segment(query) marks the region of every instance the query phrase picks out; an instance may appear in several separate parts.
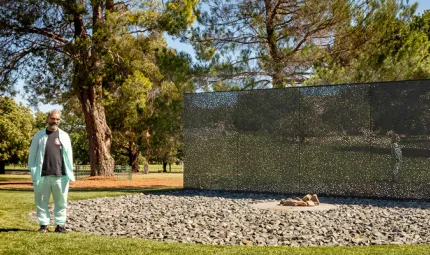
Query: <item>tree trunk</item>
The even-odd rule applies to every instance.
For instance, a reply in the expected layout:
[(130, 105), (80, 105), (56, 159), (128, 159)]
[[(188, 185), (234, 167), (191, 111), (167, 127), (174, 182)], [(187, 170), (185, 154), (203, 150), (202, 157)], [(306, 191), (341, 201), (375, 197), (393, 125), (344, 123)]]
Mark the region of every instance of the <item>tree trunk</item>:
[(145, 145), (145, 151), (144, 153), (145, 157), (144, 170), (144, 174), (149, 174), (149, 168), (150, 152), (150, 148), (149, 143), (150, 145), (150, 139), (149, 130), (146, 130), (144, 138), (142, 140), (142, 144)]
[[(74, 63), (74, 72), (73, 83), (74, 91), (80, 101), (85, 118), (86, 128), (89, 144), (89, 157), (91, 169), (90, 176), (113, 176), (114, 170), (114, 160), (110, 154), (111, 139), (112, 135), (111, 131), (107, 124), (103, 104), (102, 81), (103, 83), (103, 62), (101, 56), (101, 52), (107, 39), (98, 33), (104, 22), (103, 15), (103, 5), (104, 1), (91, 1), (92, 15), (92, 29), (91, 36), (86, 30), (82, 13), (78, 9), (78, 4), (86, 3), (84, 1), (65, 1), (65, 6), (67, 11), (73, 14), (73, 21), (75, 30), (74, 35), (75, 40), (80, 42), (74, 47), (70, 47), (71, 55), (76, 56)], [(108, 6), (112, 8), (110, 4), (112, 1), (110, 0)]]
[(275, 30), (275, 24), (274, 22), (276, 14), (276, 10), (273, 5), (272, 1), (268, 0), (265, 0), (266, 10), (266, 23), (267, 43), (269, 48), (269, 52), (271, 59), (271, 72), (272, 82), (273, 88), (283, 88), (284, 86), (283, 81), (284, 75), (282, 71), (283, 69), (282, 59), (280, 55), (276, 39)]
[(164, 173), (167, 172), (167, 161), (164, 161), (164, 159), (162, 165), (163, 163), (163, 171)]
[(144, 165), (144, 169), (143, 173), (145, 174), (149, 174), (149, 165), (148, 161), (145, 161)]
[(0, 174), (5, 174), (5, 161), (0, 161)]
[(80, 101), (85, 118), (86, 127), (89, 143), (89, 156), (91, 169), (90, 176), (113, 176), (114, 170), (114, 160), (110, 154), (111, 139), (112, 135), (111, 131), (107, 124), (105, 114), (104, 108), (102, 104), (101, 94), (101, 82), (97, 84), (91, 84), (86, 87), (81, 86), (78, 97)]
[(140, 152), (135, 148), (135, 146), (130, 145), (129, 150), (129, 164), (132, 168), (132, 172), (139, 172), (139, 164), (138, 160)]

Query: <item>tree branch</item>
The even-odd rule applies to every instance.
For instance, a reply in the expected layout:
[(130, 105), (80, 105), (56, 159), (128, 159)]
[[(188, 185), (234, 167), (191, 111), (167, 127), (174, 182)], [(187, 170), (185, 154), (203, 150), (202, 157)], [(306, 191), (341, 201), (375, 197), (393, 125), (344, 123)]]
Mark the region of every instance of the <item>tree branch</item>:
[(51, 39), (56, 42), (59, 43), (67, 44), (71, 43), (68, 40), (61, 36), (56, 34), (52, 31), (46, 28), (40, 28), (32, 26), (23, 26), (25, 27), (12, 26), (7, 24), (1, 23), (0, 26), (0, 30), (7, 30), (12, 31), (18, 33), (25, 33), (36, 34), (44, 36)]

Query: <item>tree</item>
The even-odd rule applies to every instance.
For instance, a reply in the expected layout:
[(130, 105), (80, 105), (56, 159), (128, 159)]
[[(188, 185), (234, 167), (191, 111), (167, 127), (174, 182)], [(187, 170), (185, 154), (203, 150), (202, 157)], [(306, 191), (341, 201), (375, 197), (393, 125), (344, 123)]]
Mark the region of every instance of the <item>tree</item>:
[(47, 117), (47, 113), (44, 113), (38, 110), (34, 115), (35, 117), (35, 124), (34, 126), (35, 132), (40, 130), (44, 128), (46, 128)]
[(11, 99), (7, 97), (0, 97), (0, 134), (1, 132), (0, 141), (0, 174), (5, 174), (5, 167), (6, 163), (22, 163), (27, 159), (28, 151), (33, 133), (34, 118), (29, 108), (15, 102)]
[(126, 80), (130, 73), (113, 75), (113, 70), (108, 67), (123, 65), (121, 52), (116, 52), (115, 44), (126, 43), (121, 35), (127, 35), (162, 33), (176, 34), (194, 21), (193, 10), (198, 0), (144, 1), (135, 1), (117, 2), (113, 0), (40, 1), (4, 0), (0, 8), (0, 70), (2, 74), (0, 82), (0, 92), (13, 94), (10, 86), (20, 77), (26, 78), (27, 90), (33, 91), (33, 98), (42, 97), (44, 102), (58, 102), (64, 97), (78, 97), (85, 120), (86, 131), (88, 135), (91, 170), (91, 175), (113, 175), (114, 161), (110, 153), (112, 133), (106, 121), (105, 109), (103, 104), (105, 87), (120, 80)]
[[(143, 147), (149, 148), (149, 144), (150, 140), (146, 141), (149, 137), (148, 135), (153, 129), (149, 122), (155, 113), (160, 111), (154, 102), (160, 98), (165, 96), (169, 97), (174, 95), (168, 91), (173, 82), (170, 75), (166, 70), (160, 70), (159, 65), (166, 65), (166, 61), (170, 70), (176, 70), (172, 72), (184, 72), (184, 70), (176, 71), (185, 67), (185, 70), (189, 70), (189, 59), (183, 58), (174, 51), (167, 48), (167, 44), (161, 34), (157, 33), (152, 33), (147, 36), (143, 35), (131, 36), (126, 34), (124, 40), (118, 41), (117, 48), (117, 52), (122, 52), (123, 61), (121, 65), (112, 66), (113, 74), (121, 73), (127, 78), (123, 80), (119, 79), (114, 83), (110, 84), (106, 92), (107, 98), (105, 101), (105, 107), (108, 114), (108, 122), (114, 134), (113, 145), (114, 154), (118, 157), (125, 156), (129, 158), (129, 164), (136, 173), (138, 170), (138, 160)], [(145, 158), (149, 159), (149, 155), (145, 155)], [(123, 41), (129, 42), (125, 45)], [(169, 61), (164, 59), (169, 58)]]
[(150, 95), (156, 93), (156, 90), (152, 89), (153, 84), (144, 74), (139, 71), (137, 71), (119, 87), (111, 97), (109, 101), (106, 99), (106, 109), (108, 113), (108, 121), (110, 124), (114, 133), (113, 148), (117, 156), (125, 156), (129, 158), (129, 165), (132, 166), (132, 171), (138, 172), (138, 161), (140, 152), (141, 138), (142, 134), (148, 131), (148, 126), (145, 122), (145, 116), (151, 115), (151, 107), (150, 109), (151, 100)]
[(194, 82), (193, 78), (197, 72), (192, 67), (190, 56), (183, 53), (178, 53), (172, 50), (165, 50), (157, 54), (157, 63), (166, 81), (168, 81), (153, 102), (154, 112), (147, 122), (150, 126), (151, 136), (147, 139), (147, 143), (142, 148), (145, 153), (145, 159), (149, 160), (150, 156), (160, 160), (163, 164), (163, 170), (165, 173), (167, 164), (171, 164), (181, 151), (183, 144), (183, 118), (182, 114), (184, 111), (184, 94), (194, 92)]
[[(113, 147), (114, 154), (118, 157), (127, 156), (129, 160), (129, 164), (136, 173), (138, 170), (138, 160), (141, 152), (143, 152), (147, 162), (153, 154), (155, 148), (160, 149), (161, 140), (174, 139), (175, 145), (180, 136), (171, 134), (182, 132), (180, 115), (183, 101), (181, 94), (185, 91), (186, 85), (190, 85), (191, 74), (190, 57), (167, 48), (162, 36), (153, 34), (151, 40), (145, 37), (135, 37), (134, 48), (146, 53), (144, 58), (129, 53), (126, 61), (135, 64), (126, 66), (130, 77), (124, 81), (122, 86), (112, 86), (105, 106), (108, 113), (108, 122), (112, 128), (114, 134)], [(120, 51), (131, 52), (129, 48), (122, 43), (119, 47), (125, 47)], [(188, 92), (192, 91), (192, 86), (188, 86)], [(172, 126), (176, 127), (173, 133)], [(159, 141), (154, 144), (155, 140)]]
[(165, 173), (167, 164), (171, 164), (173, 159), (177, 154), (182, 145), (183, 137), (182, 112), (183, 112), (183, 94), (180, 87), (174, 86), (176, 84), (170, 83), (155, 100), (154, 104), (155, 112), (147, 121), (150, 126), (151, 132), (152, 133), (148, 144), (144, 147), (145, 157), (149, 160), (150, 155), (160, 160), (163, 164), (163, 170)]
[(232, 87), (249, 89), (271, 87), (278, 88), (302, 83), (310, 73), (313, 62), (321, 56), (324, 50), (340, 27), (351, 22), (350, 16), (354, 6), (353, 1), (343, 0), (332, 0), (328, 1), (316, 0), (301, 1), (297, 0), (266, 0), (262, 1), (244, 0), (207, 0), (202, 2), (202, 12), (198, 17), (199, 25), (192, 30), (190, 39), (197, 51), (200, 60), (211, 62), (205, 65), (209, 73), (208, 81), (215, 87)]
[(337, 36), (324, 57), (314, 63), (315, 74), (305, 83), (314, 85), (325, 84), (340, 84), (361, 82), (424, 79), (430, 77), (430, 60), (429, 56), (430, 42), (424, 26), (428, 20), (425, 15), (430, 16), (424, 13), (422, 17), (414, 17), (413, 14), (417, 8), (417, 4), (410, 5), (404, 5), (400, 2), (395, 0), (386, 1), (370, 1), (372, 8), (357, 14), (355, 18), (355, 22), (344, 28), (343, 36)]

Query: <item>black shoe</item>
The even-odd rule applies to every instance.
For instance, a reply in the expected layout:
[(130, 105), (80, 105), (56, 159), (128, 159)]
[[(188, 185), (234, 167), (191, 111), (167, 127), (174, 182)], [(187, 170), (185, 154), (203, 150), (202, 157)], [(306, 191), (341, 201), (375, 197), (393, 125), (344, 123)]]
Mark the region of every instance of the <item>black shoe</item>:
[(49, 232), (49, 230), (47, 226), (48, 225), (41, 225), (38, 231), (38, 232), (43, 233)]
[(64, 226), (57, 225), (56, 230), (55, 228), (55, 232), (60, 233), (66, 233), (67, 231)]

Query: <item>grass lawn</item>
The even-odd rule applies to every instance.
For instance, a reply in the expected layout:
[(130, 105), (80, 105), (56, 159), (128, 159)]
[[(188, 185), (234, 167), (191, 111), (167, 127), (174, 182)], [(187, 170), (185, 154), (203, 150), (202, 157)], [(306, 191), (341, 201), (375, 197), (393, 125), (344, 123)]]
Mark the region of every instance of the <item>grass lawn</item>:
[[(313, 254), (430, 254), (430, 245), (375, 246), (363, 247), (257, 247), (222, 246), (202, 245), (160, 242), (144, 240), (135, 238), (114, 238), (83, 233), (72, 232), (65, 234), (48, 233), (44, 234), (37, 233), (38, 224), (30, 221), (28, 216), (30, 211), (35, 210), (32, 191), (24, 190), (0, 190), (0, 254), (193, 254)], [(155, 192), (151, 190), (136, 190), (130, 191), (118, 189), (113, 189), (109, 191), (85, 191), (71, 190), (69, 194), (69, 200), (78, 200), (123, 195), (135, 192)], [(12, 176), (2, 177), (6, 179), (14, 180)]]
[(25, 166), (15, 165), (6, 165), (5, 168), (5, 170), (21, 171), (28, 171), (28, 170)]
[(20, 181), (31, 180), (31, 176), (29, 175), (15, 175), (7, 174), (3, 174), (1, 175), (0, 176), (0, 181)]

